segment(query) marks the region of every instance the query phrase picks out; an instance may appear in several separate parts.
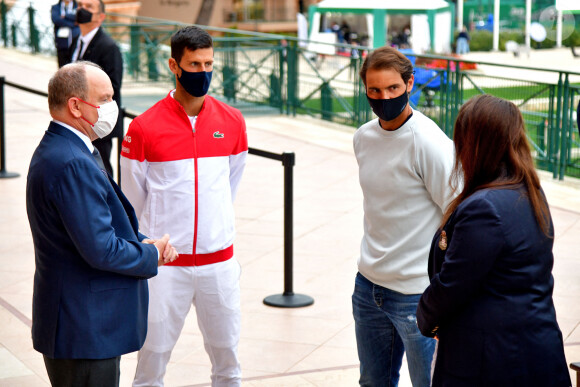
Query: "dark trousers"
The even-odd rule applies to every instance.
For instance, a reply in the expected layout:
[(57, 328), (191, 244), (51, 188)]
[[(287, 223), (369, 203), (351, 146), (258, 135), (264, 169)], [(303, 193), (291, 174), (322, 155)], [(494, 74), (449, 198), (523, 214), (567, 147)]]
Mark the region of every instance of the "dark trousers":
[(112, 136), (108, 136), (102, 139), (97, 139), (93, 141), (93, 145), (97, 148), (102, 157), (105, 168), (109, 175), (113, 176), (113, 172), (112, 165), (110, 160), (112, 147)]
[(89, 359), (54, 359), (44, 356), (44, 361), (52, 387), (118, 387), (120, 378), (120, 356), (114, 358), (93, 360)]

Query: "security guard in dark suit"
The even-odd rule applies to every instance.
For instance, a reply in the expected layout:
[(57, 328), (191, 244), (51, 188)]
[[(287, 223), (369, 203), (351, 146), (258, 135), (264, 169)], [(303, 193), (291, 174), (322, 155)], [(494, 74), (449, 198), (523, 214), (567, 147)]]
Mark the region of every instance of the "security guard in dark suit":
[[(76, 20), (80, 28), (80, 35), (71, 46), (69, 53), (70, 62), (74, 62), (82, 59), (98, 64), (105, 72), (111, 80), (114, 92), (114, 99), (121, 109), (121, 97), (120, 92), (123, 73), (123, 62), (120, 50), (114, 40), (105, 32), (101, 26), (105, 19), (105, 6), (102, 0), (77, 0), (78, 6)], [(97, 147), (103, 159), (107, 172), (112, 175), (112, 166), (110, 160), (112, 145), (112, 138), (117, 137), (120, 144), (124, 135), (122, 121), (124, 114), (120, 114), (112, 134), (104, 138), (96, 140), (93, 144)]]

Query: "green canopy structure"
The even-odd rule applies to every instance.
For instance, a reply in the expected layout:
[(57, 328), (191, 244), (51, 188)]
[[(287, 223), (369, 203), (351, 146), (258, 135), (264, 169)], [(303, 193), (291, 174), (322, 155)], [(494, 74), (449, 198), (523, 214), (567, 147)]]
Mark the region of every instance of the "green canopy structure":
[(328, 13), (337, 14), (362, 14), (366, 16), (368, 28), (368, 46), (373, 47), (385, 46), (388, 27), (388, 15), (402, 14), (411, 16), (411, 32), (413, 39), (411, 46), (416, 51), (428, 51), (440, 53), (450, 52), (454, 29), (455, 11), (454, 6), (443, 0), (409, 0), (405, 1), (395, 0), (324, 0), (319, 3), (309, 7), (309, 34), (310, 40), (315, 40), (320, 28), (321, 20), (321, 15)]

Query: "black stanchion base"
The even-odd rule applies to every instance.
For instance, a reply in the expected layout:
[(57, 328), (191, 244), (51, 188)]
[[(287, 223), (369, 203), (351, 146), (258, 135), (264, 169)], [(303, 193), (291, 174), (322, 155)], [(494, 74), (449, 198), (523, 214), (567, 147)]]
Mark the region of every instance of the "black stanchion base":
[(306, 295), (291, 293), (293, 294), (280, 294), (272, 295), (267, 297), (263, 300), (264, 304), (270, 306), (286, 308), (293, 308), (309, 306), (313, 304), (315, 300), (311, 297)]
[(21, 176), (19, 175), (21, 174), (10, 172), (4, 171), (0, 171), (0, 178), (13, 178)]

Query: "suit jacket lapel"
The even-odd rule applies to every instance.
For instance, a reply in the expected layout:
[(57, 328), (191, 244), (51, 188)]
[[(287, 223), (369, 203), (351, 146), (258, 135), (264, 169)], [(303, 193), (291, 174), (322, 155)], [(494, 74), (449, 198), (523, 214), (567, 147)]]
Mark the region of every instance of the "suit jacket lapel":
[(97, 45), (99, 40), (102, 33), (102, 27), (99, 27), (96, 33), (91, 40), (88, 45), (83, 56), (83, 60), (91, 60), (91, 55), (92, 51), (96, 45)]
[[(139, 237), (138, 228), (138, 222), (135, 211), (129, 201), (123, 193), (120, 188), (112, 178), (106, 171), (102, 170), (102, 172), (108, 179), (124, 209), (134, 231), (136, 236)], [(80, 148), (83, 153), (84, 153), (94, 161), (97, 168), (99, 168), (95, 159), (83, 141), (76, 135), (69, 130), (54, 122), (51, 122), (47, 130), (63, 136)]]
[[(96, 33), (89, 43), (85, 50), (82, 60), (86, 60), (91, 61), (90, 56), (93, 49), (98, 42), (102, 33), (102, 27), (99, 27)], [(74, 39), (69, 49), (69, 60), (71, 60), (74, 53), (75, 52), (80, 39), (80, 35)], [(81, 60), (78, 57), (77, 60)]]
[(136, 214), (132, 206), (117, 184), (108, 173), (105, 173), (109, 180), (116, 194), (123, 206), (131, 224), (137, 238), (139, 234), (138, 231), (138, 222)]

